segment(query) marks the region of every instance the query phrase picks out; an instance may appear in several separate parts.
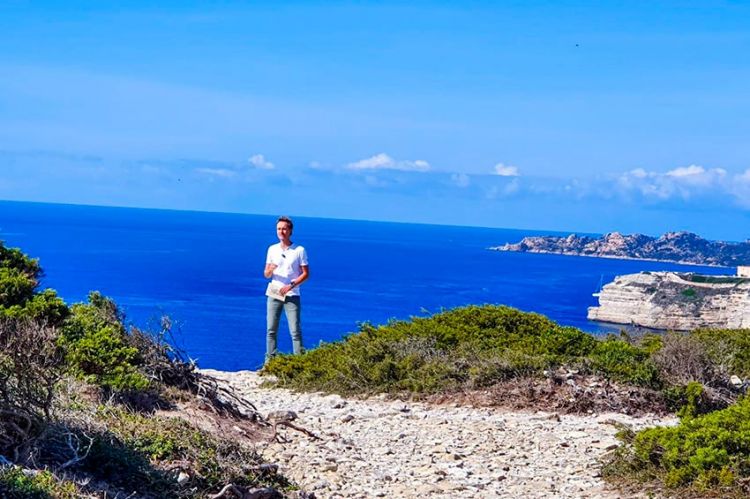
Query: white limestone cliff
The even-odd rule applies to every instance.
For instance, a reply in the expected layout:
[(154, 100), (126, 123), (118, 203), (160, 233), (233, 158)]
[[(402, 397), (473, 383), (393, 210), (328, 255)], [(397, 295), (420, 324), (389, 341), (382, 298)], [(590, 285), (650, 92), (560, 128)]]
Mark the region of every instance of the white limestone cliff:
[(703, 327), (722, 328), (750, 328), (750, 279), (733, 277), (716, 277), (668, 272), (644, 272), (620, 276), (602, 288), (599, 298), (599, 306), (588, 308), (588, 316), (590, 320), (669, 330), (690, 330)]

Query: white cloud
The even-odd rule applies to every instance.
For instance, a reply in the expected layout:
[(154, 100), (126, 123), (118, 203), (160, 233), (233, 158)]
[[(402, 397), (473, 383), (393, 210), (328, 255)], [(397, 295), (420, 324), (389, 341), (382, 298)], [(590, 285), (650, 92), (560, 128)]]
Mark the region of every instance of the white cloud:
[(451, 181), (457, 186), (463, 188), (468, 187), (471, 183), (469, 175), (462, 173), (453, 173), (451, 176)]
[(406, 171), (426, 172), (431, 168), (428, 162), (424, 160), (402, 160), (398, 161), (384, 153), (380, 154), (348, 164), (346, 168), (352, 170), (365, 170), (386, 169)]
[(686, 200), (699, 194), (708, 193), (715, 190), (725, 190), (727, 186), (727, 171), (721, 168), (715, 168), (707, 169), (698, 165), (691, 165), (675, 168), (664, 173), (649, 171), (640, 168), (632, 170), (621, 175), (617, 180), (617, 185), (626, 192), (631, 191), (639, 192), (644, 196), (664, 200), (676, 197)]
[(430, 169), (430, 166), (428, 162), (424, 160), (417, 160), (413, 162), (402, 162), (411, 165), (409, 169), (413, 169), (419, 171), (426, 171)]
[(668, 176), (675, 177), (679, 178), (705, 174), (705, 169), (701, 166), (691, 165), (686, 167), (679, 167), (670, 171), (665, 174)]
[(519, 171), (516, 166), (506, 165), (502, 163), (495, 164), (494, 170), (496, 175), (508, 177), (515, 177), (519, 176)]
[(392, 168), (394, 161), (391, 157), (384, 153), (380, 153), (372, 157), (348, 164), (347, 167), (351, 169), (367, 169), (388, 168)]
[(629, 172), (633, 177), (638, 178), (644, 178), (650, 175), (642, 168), (639, 168), (632, 170)]
[(196, 168), (195, 172), (202, 174), (208, 175), (213, 177), (230, 178), (236, 176), (237, 172), (230, 170), (222, 168)]
[(261, 169), (270, 170), (275, 168), (274, 164), (266, 159), (262, 154), (255, 154), (249, 158), (248, 162), (255, 167)]
[(701, 166), (693, 165), (677, 168), (666, 173), (666, 175), (674, 178), (685, 184), (689, 184), (699, 186), (708, 186), (720, 183), (725, 177), (727, 173), (725, 169), (715, 168), (707, 170)]

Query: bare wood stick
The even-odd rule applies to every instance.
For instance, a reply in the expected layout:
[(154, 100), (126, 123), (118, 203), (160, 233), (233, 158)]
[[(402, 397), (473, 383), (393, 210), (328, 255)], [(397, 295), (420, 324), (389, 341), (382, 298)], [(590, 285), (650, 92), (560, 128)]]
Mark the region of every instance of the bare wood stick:
[(321, 438), (315, 434), (306, 429), (287, 421), (276, 421), (273, 426), (276, 433), (276, 427), (280, 425), (288, 427), (303, 433), (308, 436), (315, 440), (321, 440)]
[(239, 487), (233, 484), (226, 484), (219, 493), (210, 497), (210, 499), (221, 499), (227, 497), (227, 494), (231, 492), (234, 496), (241, 498), (245, 495), (245, 491)]
[[(88, 440), (88, 444), (82, 456), (79, 454), (80, 450), (80, 440), (77, 435), (69, 432), (66, 436), (67, 445), (73, 453), (73, 457), (61, 465), (60, 468), (63, 469), (78, 463), (85, 459), (88, 455), (94, 442), (94, 438), (84, 435)], [(73, 437), (76, 441), (75, 447), (73, 443)]]

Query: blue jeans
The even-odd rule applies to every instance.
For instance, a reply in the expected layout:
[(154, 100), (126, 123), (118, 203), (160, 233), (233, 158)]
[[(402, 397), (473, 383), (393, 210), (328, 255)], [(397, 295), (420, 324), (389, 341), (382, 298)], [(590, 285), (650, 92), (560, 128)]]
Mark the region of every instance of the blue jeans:
[(284, 302), (275, 299), (270, 297), (267, 298), (267, 332), (266, 361), (278, 353), (277, 348), (277, 335), (280, 317), (282, 308), (283, 308), (287, 319), (292, 340), (294, 354), (301, 354), (303, 351), (301, 324), (300, 326), (301, 306), (300, 296), (288, 296)]

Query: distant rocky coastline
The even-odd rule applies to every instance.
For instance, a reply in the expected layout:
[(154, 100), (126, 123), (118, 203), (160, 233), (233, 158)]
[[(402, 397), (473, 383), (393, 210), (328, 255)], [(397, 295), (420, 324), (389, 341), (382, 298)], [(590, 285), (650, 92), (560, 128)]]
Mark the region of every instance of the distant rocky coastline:
[(548, 236), (526, 237), (518, 243), (504, 245), (490, 248), (491, 250), (571, 255), (612, 258), (654, 260), (689, 264), (730, 267), (750, 264), (750, 240), (739, 243), (706, 240), (695, 234), (683, 232), (669, 232), (657, 238), (641, 234), (624, 235), (618, 232), (612, 232), (598, 238), (573, 234), (566, 237)]

